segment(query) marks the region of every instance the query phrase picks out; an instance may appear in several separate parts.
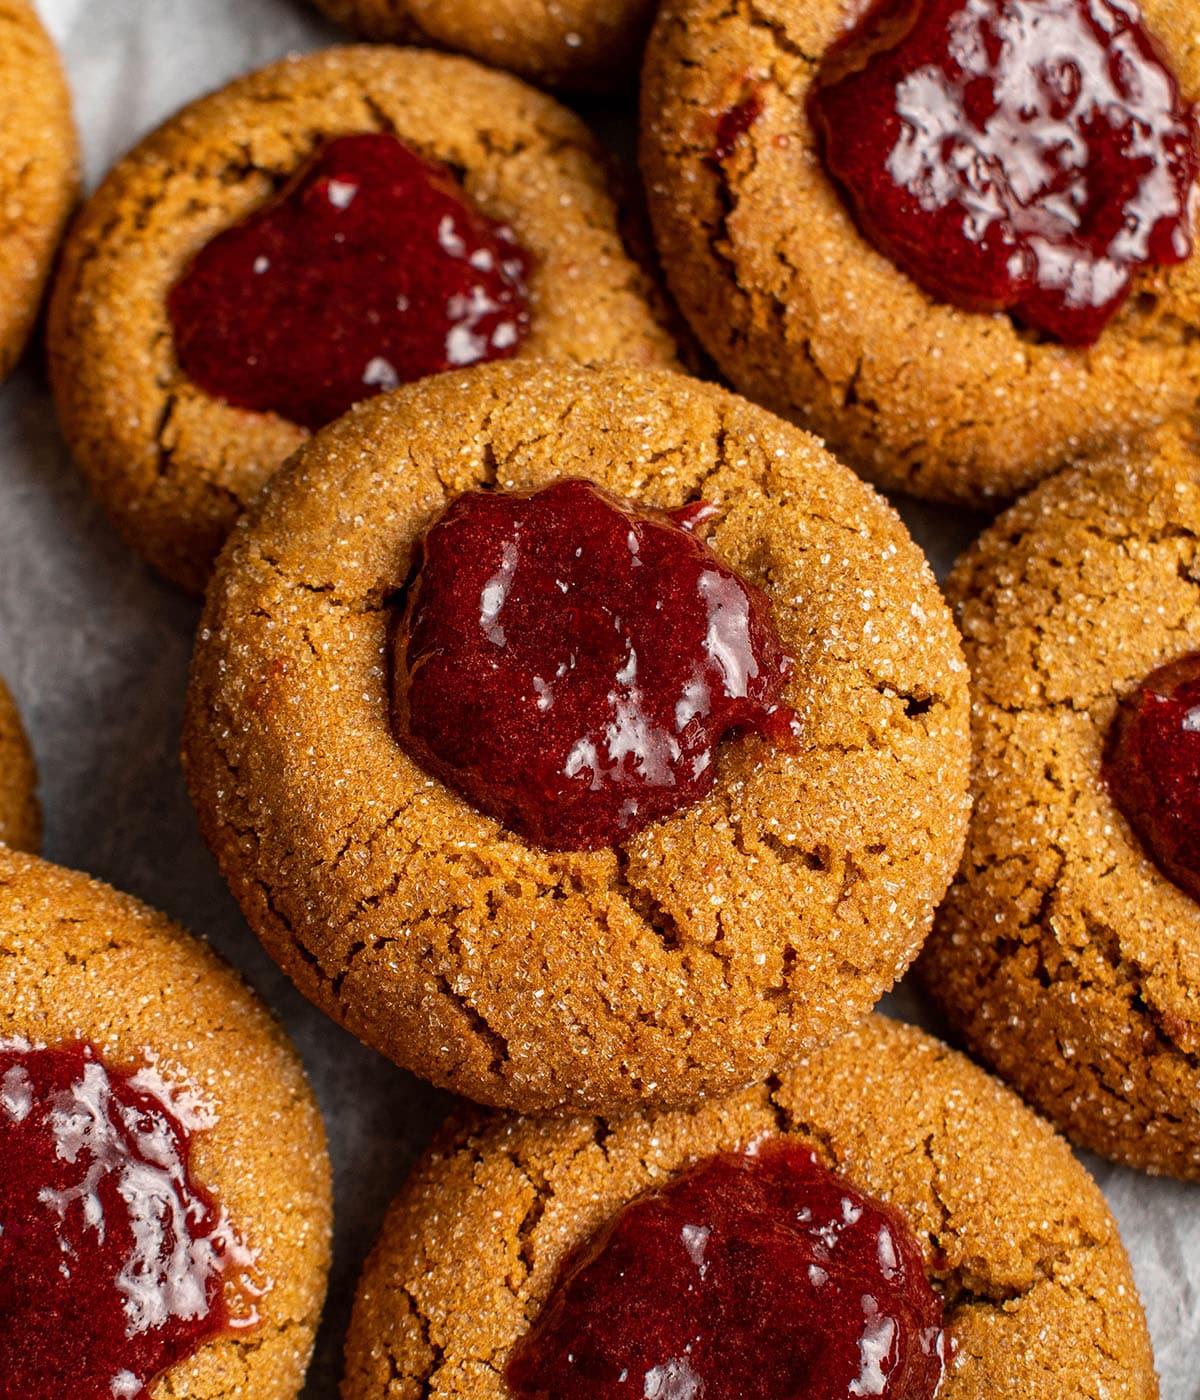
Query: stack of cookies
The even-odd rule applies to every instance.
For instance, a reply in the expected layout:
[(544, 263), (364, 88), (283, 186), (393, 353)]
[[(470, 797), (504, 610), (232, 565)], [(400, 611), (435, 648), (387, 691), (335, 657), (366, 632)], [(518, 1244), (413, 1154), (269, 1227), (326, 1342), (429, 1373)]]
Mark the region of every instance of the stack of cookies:
[[(203, 599), (186, 698), (181, 758), (200, 830), (251, 929), (300, 991), (337, 1026), (462, 1102), (409, 1176), (362, 1270), (345, 1347), (343, 1400), (436, 1396), (506, 1400), (1054, 1400), (1158, 1395), (1146, 1317), (1108, 1204), (1066, 1141), (1142, 1171), (1200, 1181), (1200, 464), (1190, 422), (1200, 385), (1200, 264), (1192, 253), (1200, 60), (1181, 4), (1122, 0), (762, 0), (570, 1), (319, 1), (371, 42), (280, 60), (186, 106), (118, 162), (75, 216), (53, 270), (46, 338), (55, 407), (71, 452), (121, 534), (166, 580)], [(34, 761), (13, 701), (0, 684), (0, 1397), (296, 1398), (312, 1352), (330, 1265), (331, 1185), (321, 1115), (287, 1033), (234, 970), (162, 914), (42, 859)], [(14, 114), (37, 158), (1, 152), (0, 278), (16, 311), (0, 332), (5, 371), (28, 334), (75, 189), (75, 141), (58, 58), (25, 0), (10, 0), (0, 26)], [(945, 589), (880, 487), (1000, 513), (961, 558)], [(632, 114), (642, 46), (639, 187), (571, 109), (540, 88), (605, 94)], [(911, 967), (961, 1050), (874, 1009)]]

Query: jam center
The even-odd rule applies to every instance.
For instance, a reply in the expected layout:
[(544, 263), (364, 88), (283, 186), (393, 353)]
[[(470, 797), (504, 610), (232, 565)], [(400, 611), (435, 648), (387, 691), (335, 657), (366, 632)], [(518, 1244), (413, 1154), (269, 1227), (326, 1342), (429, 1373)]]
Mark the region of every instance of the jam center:
[(1092, 343), (1122, 303), (1137, 268), (1182, 262), (1192, 250), (1187, 202), (1198, 169), (1193, 114), (1131, 0), (881, 0), (825, 57), (808, 105), (824, 159), (866, 238), (929, 293), (972, 311), (1009, 311), (1019, 320), (1074, 346)]
[(778, 1141), (753, 1154), (719, 1155), (625, 1207), (598, 1235), (569, 1258), (550, 1297), (509, 1360), (505, 1378), (519, 1400), (782, 1400), (845, 1400), (858, 1395), (894, 1400), (931, 1400), (942, 1374), (942, 1303), (925, 1278), (918, 1244), (902, 1218), (820, 1166), (809, 1149)]
[(1200, 899), (1200, 653), (1193, 653), (1152, 672), (1122, 704), (1111, 729), (1104, 759), (1104, 774), (1113, 798), (1165, 875), (1195, 898)]
[(363, 398), (437, 372), (513, 355), (528, 331), (527, 257), (509, 231), (473, 206), (449, 169), (426, 160), (389, 134), (369, 133), (332, 139), (303, 167), (277, 199), (217, 236), (200, 251), (168, 297), (177, 356), (187, 377), (208, 393), (240, 408), (274, 412), (313, 430), (333, 420)]
[[(92, 1046), (77, 1042), (44, 1049), (0, 1039), (0, 1398), (9, 1400), (143, 1400), (154, 1377), (219, 1333), (254, 1325), (252, 1257), (207, 1193), (189, 1175), (191, 1128), (201, 1124), (150, 1068), (128, 1074), (105, 1065)], [(246, 1315), (233, 1317), (222, 1282), (229, 1270), (237, 1270), (238, 1300)]]
[(698, 801), (713, 785), (715, 745), (729, 730), (756, 731), (780, 742), (790, 742), (795, 718), (780, 700), (792, 663), (782, 650), (765, 593), (740, 577), (690, 530), (707, 511), (692, 505), (674, 514), (635, 507), (584, 481), (567, 480), (530, 493), (469, 492), (455, 499), (427, 532), (405, 614), (393, 637), (393, 725), (398, 741), (416, 760), (478, 807), (546, 849), (583, 849), (614, 844), (651, 821)]

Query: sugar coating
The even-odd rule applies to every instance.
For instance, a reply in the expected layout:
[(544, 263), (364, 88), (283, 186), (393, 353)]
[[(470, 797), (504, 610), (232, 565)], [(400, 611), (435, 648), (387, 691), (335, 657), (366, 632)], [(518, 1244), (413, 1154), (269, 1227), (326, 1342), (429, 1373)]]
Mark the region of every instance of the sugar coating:
[[(831, 0), (665, 0), (649, 42), (642, 90), (641, 159), (660, 257), (675, 296), (700, 341), (737, 388), (766, 406), (823, 436), (842, 459), (873, 481), (920, 496), (979, 505), (1012, 496), (1080, 455), (1135, 441), (1161, 423), (1186, 421), (1200, 392), (1200, 258), (1138, 274), (1125, 307), (1092, 348), (1075, 350), (1019, 329), (1007, 316), (975, 314), (935, 301), (862, 238), (820, 160), (805, 110), (810, 84), (823, 55), (858, 10)], [(1200, 95), (1200, 48), (1195, 41), (1194, 7), (1185, 0), (1144, 0), (1143, 13), (1180, 79), (1185, 98)], [(714, 159), (720, 115), (747, 101), (760, 110), (724, 160)]]
[(635, 82), (643, 44), (653, 16), (654, 0), (486, 0), (482, 5), (476, 0), (313, 0), (323, 12), (368, 38), (400, 43), (425, 43), (467, 53), (480, 60), (543, 85), (593, 93), (631, 86)]
[(0, 379), (7, 376), (23, 350), (33, 326), (58, 242), (77, 196), (79, 159), (77, 139), (71, 115), (71, 99), (59, 55), (28, 0), (0, 0), (0, 225)]
[(34, 758), (14, 700), (5, 683), (0, 678), (0, 842), (21, 850), (35, 851), (40, 847), (41, 815), (36, 795), (37, 773)]
[(289, 58), (246, 76), (180, 111), (118, 163), (86, 206), (67, 240), (50, 310), (48, 337), (52, 384), (66, 436), (92, 487), (126, 538), (166, 576), (194, 592), (202, 591), (216, 554), (237, 515), (273, 470), (309, 437), (308, 431), (271, 413), (248, 413), (211, 398), (184, 377), (177, 360), (165, 300), (193, 255), (214, 236), (264, 204), (327, 138), (362, 131), (390, 131), (424, 155), (461, 171), (465, 192), (487, 216), (509, 226), (533, 260), (529, 284), (532, 325), (520, 354), (576, 362), (674, 363), (675, 348), (650, 277), (627, 249), (617, 187), (609, 162), (576, 115), (515, 79), (463, 59), (421, 51), (359, 46)]
[(263, 1322), (249, 1333), (219, 1336), (167, 1372), (150, 1391), (155, 1400), (292, 1400), (301, 1390), (325, 1293), (331, 1226), (330, 1174), (321, 1119), (300, 1063), (282, 1028), (235, 972), (204, 945), (154, 910), (83, 875), (0, 847), (0, 1039), (17, 1037), (36, 1045), (86, 1038), (117, 1066), (144, 1063), (203, 1105), (205, 1125), (192, 1140), (191, 1174), (214, 1195), (271, 1285), (257, 1305)]
[[(272, 483), (220, 559), (198, 636), (185, 723), (184, 766), (203, 831), (252, 926), (305, 994), (368, 1043), (441, 1086), (523, 1111), (680, 1103), (751, 1082), (855, 1023), (904, 970), (922, 941), (962, 848), (968, 772), (966, 675), (952, 621), (924, 558), (891, 508), (805, 434), (720, 389), (664, 371), (572, 370), (510, 362), (432, 378), (360, 407), (319, 434)], [(564, 475), (583, 475), (631, 500), (668, 508), (702, 498), (720, 508), (699, 530), (728, 563), (769, 594), (784, 647), (797, 663), (782, 699), (797, 711), (802, 735), (796, 754), (750, 737), (720, 747), (714, 789), (701, 803), (647, 828), (615, 850), (550, 853), (529, 846), (417, 767), (397, 746), (388, 724), (388, 628), (417, 536), (455, 492), (485, 484), (524, 490)]]
[(1200, 648), (1200, 478), (1193, 449), (1165, 434), (1152, 448), (1068, 470), (1046, 482), (1000, 517), (958, 563), (949, 581), (974, 681), (974, 810), (964, 859), (919, 965), (924, 982), (967, 1044), (1082, 1146), (1135, 1167), (1200, 1180), (1200, 907), (1154, 865), (1107, 789), (1101, 770), (1104, 740), (1119, 703), (1157, 666)]
[(938, 1400), (1058, 1400), (1103, 1396), (1110, 1400), (1152, 1400), (1158, 1393), (1144, 1316), (1116, 1226), (1098, 1189), (1061, 1140), (1009, 1092), (964, 1058), (916, 1030), (873, 1015), (843, 1038), (762, 1086), (679, 1112), (543, 1121), (476, 1115), (451, 1120), (392, 1205), (360, 1283), (347, 1343), (343, 1400), (379, 1400), (386, 1395), (452, 1394), (466, 1400), (509, 1396), (501, 1375), (509, 1353), (551, 1291), (563, 1259), (633, 1197), (705, 1157), (785, 1132), (813, 1146), (824, 1164), (901, 1212), (916, 1235), (930, 1278), (944, 1297), (953, 1349)]

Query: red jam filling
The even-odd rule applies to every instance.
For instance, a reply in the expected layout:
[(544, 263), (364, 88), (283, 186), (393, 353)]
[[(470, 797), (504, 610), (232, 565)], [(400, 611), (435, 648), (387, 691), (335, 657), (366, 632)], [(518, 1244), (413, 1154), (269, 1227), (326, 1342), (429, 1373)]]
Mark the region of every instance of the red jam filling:
[(715, 1156), (666, 1186), (635, 1199), (567, 1261), (554, 1291), (509, 1360), (505, 1380), (519, 1400), (836, 1400), (867, 1396), (898, 1400), (931, 1400), (941, 1379), (944, 1344), (942, 1303), (927, 1281), (916, 1241), (900, 1216), (824, 1169), (808, 1149), (778, 1141), (754, 1153)]
[(1200, 900), (1200, 653), (1193, 653), (1153, 671), (1121, 705), (1108, 737), (1103, 772), (1114, 800), (1162, 871), (1187, 893)]
[(528, 331), (527, 256), (508, 229), (476, 210), (449, 169), (425, 159), (390, 135), (372, 132), (327, 141), (275, 200), (207, 243), (169, 294), (168, 306), (179, 364), (202, 390), (237, 407), (275, 413), (313, 430), (338, 417), (360, 400), (426, 375), (513, 355)]
[(762, 111), (762, 101), (758, 92), (754, 91), (737, 104), (721, 113), (716, 124), (713, 157), (718, 161), (726, 160), (736, 149), (742, 137), (758, 119)]
[(254, 1290), (245, 1275), (231, 1278), (247, 1315), (234, 1317), (222, 1283), (230, 1269), (247, 1270), (253, 1261), (209, 1195), (190, 1176), (191, 1127), (202, 1122), (149, 1068), (127, 1073), (106, 1065), (92, 1046), (81, 1042), (36, 1049), (21, 1041), (0, 1040), (0, 1400), (144, 1400), (154, 1377), (220, 1333), (254, 1325)]
[(583, 480), (565, 480), (534, 492), (467, 492), (453, 501), (424, 537), (405, 612), (393, 638), (393, 727), (399, 742), (419, 763), (481, 809), (545, 849), (585, 849), (612, 845), (649, 823), (698, 801), (713, 786), (715, 745), (730, 730), (757, 732), (776, 742), (791, 742), (795, 719), (780, 697), (792, 666), (775, 631), (766, 594), (737, 575), (689, 529), (709, 511), (693, 504), (676, 513), (633, 506)]
[(1136, 269), (1182, 262), (1192, 251), (1188, 204), (1198, 165), (1193, 113), (1132, 0), (882, 0), (825, 56), (808, 108), (825, 162), (867, 240), (932, 295), (971, 311), (1001, 311), (1072, 346), (1092, 344), (1123, 302)]

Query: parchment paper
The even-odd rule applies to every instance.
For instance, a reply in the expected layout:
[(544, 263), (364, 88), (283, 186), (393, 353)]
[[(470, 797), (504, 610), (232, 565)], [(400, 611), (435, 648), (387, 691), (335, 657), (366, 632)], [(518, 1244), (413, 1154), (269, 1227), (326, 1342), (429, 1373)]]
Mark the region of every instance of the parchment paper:
[[(196, 606), (149, 573), (120, 543), (91, 499), (61, 443), (37, 348), (0, 394), (0, 667), (21, 703), (40, 760), (48, 858), (87, 870), (167, 911), (208, 939), (239, 967), (283, 1017), (300, 1048), (325, 1113), (335, 1166), (337, 1206), (335, 1260), (329, 1304), (305, 1400), (335, 1400), (343, 1337), (357, 1273), (389, 1200), (450, 1101), (367, 1050), (309, 1006), (270, 962), (245, 924), (199, 838), (176, 758), (182, 703)], [(311, 49), (340, 38), (300, 0), (39, 0), (41, 12), (66, 55), (84, 147), (89, 190), (118, 155), (182, 103), (290, 50)], [(1147, 1310), (1166, 1400), (1200, 1400), (1200, 1188), (1159, 1181), (1088, 1159), (1118, 1218)], [(917, 538), (943, 572), (979, 524), (979, 518), (900, 503)], [(903, 987), (883, 1008), (937, 1028), (911, 990)]]

